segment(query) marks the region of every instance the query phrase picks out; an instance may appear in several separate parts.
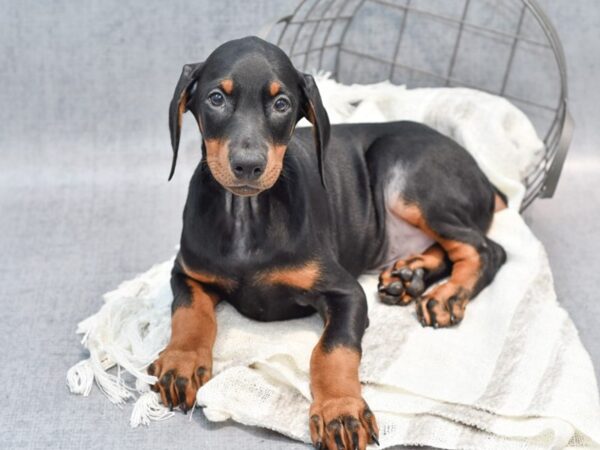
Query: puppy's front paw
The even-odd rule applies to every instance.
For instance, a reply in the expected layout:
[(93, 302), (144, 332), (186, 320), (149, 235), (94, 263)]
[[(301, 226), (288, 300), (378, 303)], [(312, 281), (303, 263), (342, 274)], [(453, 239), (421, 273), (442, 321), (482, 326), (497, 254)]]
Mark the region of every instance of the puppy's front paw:
[(210, 379), (212, 368), (212, 357), (210, 351), (202, 350), (183, 350), (167, 347), (160, 355), (158, 359), (148, 367), (148, 373), (157, 377), (158, 381), (152, 388), (155, 392), (159, 392), (164, 405), (172, 409), (178, 406), (185, 413), (194, 406), (197, 390)]
[(378, 428), (375, 417), (366, 403), (362, 398), (346, 397), (335, 397), (311, 404), (309, 423), (312, 441), (316, 449), (323, 450), (364, 450), (368, 443), (378, 443)]

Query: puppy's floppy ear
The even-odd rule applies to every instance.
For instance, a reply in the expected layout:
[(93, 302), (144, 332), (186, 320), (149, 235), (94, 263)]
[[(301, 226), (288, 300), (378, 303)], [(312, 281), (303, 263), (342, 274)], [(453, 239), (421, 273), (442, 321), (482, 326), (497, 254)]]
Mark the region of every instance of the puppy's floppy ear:
[(300, 106), (301, 114), (309, 120), (313, 126), (313, 132), (317, 153), (320, 177), (323, 185), (325, 187), (324, 167), (325, 161), (325, 152), (329, 141), (330, 133), (330, 124), (328, 115), (323, 105), (320, 94), (314, 79), (311, 75), (298, 72), (300, 79), (300, 86), (303, 98)]
[(169, 112), (169, 123), (171, 143), (173, 151), (173, 155), (172, 164), (168, 180), (171, 180), (175, 170), (180, 136), (182, 119), (183, 115), (187, 110), (187, 104), (189, 95), (192, 88), (199, 77), (204, 63), (197, 63), (195, 64), (187, 64), (183, 66), (182, 71), (174, 92), (173, 97), (170, 103)]

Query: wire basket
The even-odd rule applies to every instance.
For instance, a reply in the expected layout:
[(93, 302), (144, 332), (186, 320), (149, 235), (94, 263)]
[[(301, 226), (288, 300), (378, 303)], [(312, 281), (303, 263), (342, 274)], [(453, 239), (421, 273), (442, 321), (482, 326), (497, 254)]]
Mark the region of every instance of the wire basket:
[(525, 112), (534, 124), (539, 135), (544, 137), (545, 151), (538, 164), (525, 177), (526, 192), (522, 205), (522, 211), (537, 197), (548, 198), (553, 196), (571, 140), (573, 123), (567, 108), (567, 77), (564, 53), (555, 29), (535, 0), (302, 0), (293, 13), (264, 26), (260, 36), (275, 43), (288, 53), (297, 68), (306, 71), (313, 69), (328, 71), (338, 81), (344, 83), (369, 83), (385, 80), (410, 87), (461, 86), (477, 89), (505, 97)]

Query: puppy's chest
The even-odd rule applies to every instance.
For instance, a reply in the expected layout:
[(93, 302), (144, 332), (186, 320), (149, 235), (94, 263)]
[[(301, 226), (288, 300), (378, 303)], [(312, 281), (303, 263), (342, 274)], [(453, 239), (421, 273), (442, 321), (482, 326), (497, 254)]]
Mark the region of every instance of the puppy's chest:
[(185, 221), (180, 254), (188, 276), (206, 284), (214, 285), (220, 291), (224, 300), (232, 304), (244, 315), (259, 320), (282, 320), (306, 315), (314, 309), (301, 305), (321, 279), (321, 265), (307, 241), (309, 235), (288, 222), (289, 212), (283, 208), (274, 209), (250, 199), (235, 199), (230, 203), (226, 202), (223, 210), (215, 210), (213, 215), (196, 216), (193, 220)]
[(245, 277), (239, 279), (238, 285), (226, 295), (226, 300), (234, 306), (243, 314), (254, 319), (266, 321), (277, 320), (283, 320), (305, 316), (315, 311), (311, 306), (313, 291), (319, 280), (319, 266), (312, 261), (294, 266), (271, 267), (251, 273), (247, 273)]
[(242, 314), (253, 319), (262, 321), (283, 320), (305, 316), (312, 313), (314, 309), (311, 305), (314, 291), (321, 278), (321, 267), (316, 261), (306, 261), (297, 264), (275, 265), (259, 268), (254, 268), (246, 266), (232, 266), (226, 271), (212, 272), (208, 269), (195, 270), (185, 266), (186, 274), (210, 289), (218, 290), (221, 300), (226, 301), (231, 304)]
[(311, 295), (322, 280), (322, 264), (316, 259), (300, 253), (290, 252), (285, 246), (268, 249), (256, 249), (252, 240), (248, 240), (238, 245), (233, 244), (219, 250), (205, 246), (203, 251), (192, 251), (183, 245), (180, 254), (182, 265), (187, 275), (210, 288), (214, 288), (220, 292), (221, 299), (231, 304), (243, 314), (253, 319), (266, 321), (275, 320), (284, 320), (308, 315), (314, 311), (310, 304)]

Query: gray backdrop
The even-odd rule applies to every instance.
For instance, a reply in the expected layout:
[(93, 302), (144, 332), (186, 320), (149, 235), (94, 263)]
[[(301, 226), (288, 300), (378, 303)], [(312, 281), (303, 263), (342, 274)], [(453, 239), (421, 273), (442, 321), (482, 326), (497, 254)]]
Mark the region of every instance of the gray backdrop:
[[(0, 329), (0, 398), (4, 406), (0, 419), (0, 448), (156, 448), (193, 446), (197, 448), (307, 448), (280, 436), (232, 424), (209, 424), (198, 410), (190, 422), (182, 415), (146, 429), (129, 429), (130, 404), (120, 411), (95, 390), (89, 399), (70, 395), (65, 385), (65, 371), (85, 355), (74, 332), (78, 321), (99, 309), (101, 294), (146, 268), (171, 256), (178, 241), (187, 182), (200, 153), (196, 137), (185, 146), (174, 182), (165, 183), (171, 158), (166, 123), (168, 102), (183, 63), (202, 60), (220, 42), (256, 32), (266, 20), (290, 12), (296, 0), (260, 1), (115, 1), (65, 1), (0, 0), (0, 313), (3, 319)], [(548, 250), (561, 303), (570, 311), (600, 374), (600, 353), (598, 323), (600, 308), (597, 292), (599, 208), (600, 164), (597, 147), (600, 116), (600, 3), (596, 0), (542, 0), (544, 6), (557, 27), (566, 50), (570, 76), (571, 108), (578, 128), (555, 199), (537, 202), (526, 216)], [(187, 136), (193, 136), (195, 126), (188, 117), (185, 122)]]

